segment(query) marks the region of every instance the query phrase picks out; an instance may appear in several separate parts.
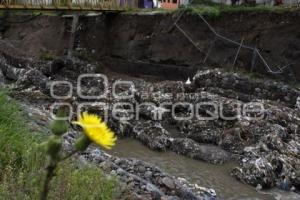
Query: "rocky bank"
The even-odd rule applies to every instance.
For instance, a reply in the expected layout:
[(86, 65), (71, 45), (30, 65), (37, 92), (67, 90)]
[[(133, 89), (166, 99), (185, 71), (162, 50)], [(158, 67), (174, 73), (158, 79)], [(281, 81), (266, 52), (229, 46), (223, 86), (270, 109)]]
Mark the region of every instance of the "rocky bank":
[[(190, 84), (179, 81), (146, 81), (141, 78), (128, 77), (113, 73), (109, 76), (109, 83), (119, 80), (133, 81), (135, 88), (121, 85), (116, 91), (120, 95), (132, 95), (127, 99), (111, 98), (96, 101), (110, 105), (121, 103), (118, 114), (120, 118), (112, 117), (112, 106), (108, 106), (108, 123), (120, 137), (130, 137), (135, 138), (154, 150), (161, 151), (172, 151), (193, 158), (216, 164), (220, 164), (232, 160), (240, 161), (240, 166), (232, 170), (232, 175), (244, 182), (259, 188), (265, 188), (278, 187), (285, 190), (299, 190), (299, 171), (300, 164), (299, 153), (300, 149), (299, 132), (299, 89), (284, 83), (269, 79), (254, 79), (245, 74), (228, 72), (220, 69), (211, 69), (197, 72)], [(74, 85), (73, 96), (65, 100), (75, 108), (82, 102), (87, 102), (76, 94), (76, 78), (82, 73), (96, 73), (95, 65), (75, 58), (73, 59), (61, 58), (47, 62), (30, 62), (26, 65), (10, 63), (6, 58), (1, 58), (2, 83), (11, 88), (12, 96), (26, 103), (47, 111), (54, 100), (50, 94), (51, 83), (55, 80), (69, 81)], [(195, 199), (204, 197), (197, 197), (196, 193), (188, 192), (179, 183), (159, 170), (140, 161), (114, 158), (105, 154), (99, 153), (95, 150), (90, 150), (84, 156), (91, 160), (96, 160), (103, 167), (109, 169), (110, 173), (125, 176), (124, 180), (139, 181), (131, 184), (137, 194), (144, 194), (152, 198), (157, 195), (191, 199), (183, 196), (192, 195)], [(231, 120), (225, 120), (219, 116), (213, 120), (200, 120), (194, 117), (187, 119), (193, 111), (190, 106), (213, 101), (217, 105), (222, 105), (222, 114)], [(105, 85), (94, 79), (88, 79), (83, 82), (82, 93), (91, 95), (103, 92)], [(258, 120), (252, 120), (251, 115), (244, 115), (238, 114), (238, 105), (246, 105), (250, 108), (256, 107), (257, 103), (263, 105), (264, 110), (258, 114), (264, 116)], [(201, 117), (205, 117), (215, 109), (209, 104), (204, 104), (196, 109)], [(99, 109), (96, 104), (89, 104), (84, 109), (104, 116), (103, 109)], [(138, 120), (126, 118), (130, 115), (129, 102), (137, 108)], [(68, 86), (60, 85), (55, 94), (64, 96), (68, 91)], [(175, 103), (179, 103), (174, 110), (176, 118), (169, 111)], [(77, 134), (70, 134), (70, 139), (74, 138)], [(108, 87), (109, 94), (113, 88)], [(184, 120), (178, 120), (178, 118), (183, 116)], [(161, 114), (161, 119), (156, 117)]]
[[(193, 199), (197, 200), (206, 199), (215, 199), (216, 195), (215, 190), (191, 184), (183, 178), (170, 176), (158, 168), (142, 161), (134, 159), (125, 159), (112, 156), (102, 151), (95, 147), (91, 147), (85, 153), (75, 156), (84, 163), (87, 162), (92, 162), (98, 165), (110, 176), (116, 176), (119, 181), (119, 189), (122, 191), (120, 199), (184, 199), (188, 200)], [(50, 88), (49, 84), (54, 80), (75, 80), (74, 76), (80, 75), (72, 68), (76, 66), (86, 66), (87, 63), (82, 62), (78, 60), (74, 62), (67, 59), (59, 59), (52, 62), (46, 62), (30, 63), (23, 68), (19, 65), (15, 66), (8, 63), (6, 59), (2, 56), (1, 63), (1, 87), (5, 87), (9, 89), (12, 96), (20, 101), (25, 112), (29, 118), (28, 122), (32, 131), (38, 131), (49, 134), (48, 124), (50, 123), (51, 117), (49, 112), (50, 105), (56, 101), (50, 95)], [(75, 128), (64, 136), (64, 147), (65, 151), (72, 151), (74, 141), (79, 134)], [(57, 73), (52, 70), (57, 67), (61, 70), (65, 70), (68, 75), (61, 77)], [(61, 87), (59, 93), (65, 96), (65, 88)], [(93, 70), (93, 65), (90, 64), (91, 72), (95, 73)], [(68, 69), (66, 67), (67, 63), (73, 67)], [(88, 82), (85, 88), (93, 89), (86, 87), (93, 83)], [(118, 130), (117, 134), (121, 136), (122, 132)], [(111, 126), (118, 122), (111, 122)], [(30, 66), (35, 66), (35, 68), (29, 67)]]

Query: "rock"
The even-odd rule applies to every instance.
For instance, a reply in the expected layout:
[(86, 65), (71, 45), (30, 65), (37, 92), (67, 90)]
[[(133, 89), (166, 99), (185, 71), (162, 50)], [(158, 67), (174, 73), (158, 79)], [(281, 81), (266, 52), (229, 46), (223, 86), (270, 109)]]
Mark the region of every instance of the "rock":
[(40, 70), (43, 74), (49, 77), (49, 76), (53, 76), (62, 70), (66, 66), (65, 59), (63, 58), (55, 58), (54, 60), (45, 62), (46, 61), (41, 61), (33, 64), (37, 67), (34, 68)]
[(262, 190), (262, 186), (259, 184), (258, 184), (255, 189), (258, 191)]
[[(272, 170), (272, 165), (267, 161), (269, 160), (262, 158), (258, 158), (260, 159), (256, 159), (253, 164), (254, 164), (254, 168), (256, 173), (251, 176), (256, 179), (263, 188), (269, 188), (275, 185), (274, 180), (271, 178), (275, 175), (274, 174)], [(254, 179), (253, 181), (255, 181)]]
[(180, 198), (176, 196), (167, 196), (169, 197), (165, 197), (160, 200), (180, 200)]
[(230, 154), (217, 146), (211, 145), (201, 145), (198, 143), (190, 139), (186, 138), (178, 139), (177, 137), (173, 142), (172, 147), (171, 147), (174, 152), (196, 159), (206, 161), (211, 163), (218, 164), (224, 163), (230, 160)]
[(26, 70), (22, 68), (19, 68), (13, 67), (9, 65), (5, 65), (2, 69), (3, 73), (7, 79), (13, 80), (17, 80), (21, 77), (26, 73)]
[(296, 102), (295, 106), (299, 111), (300, 109), (300, 96), (298, 96)]
[(163, 93), (176, 93), (174, 94), (183, 93), (185, 91), (183, 82), (179, 81), (164, 81), (154, 84), (154, 89), (155, 91), (159, 91)]
[(214, 189), (210, 188), (207, 188), (199, 186), (196, 184), (195, 183), (195, 187), (199, 190), (198, 192), (203, 195), (207, 197), (209, 199), (217, 199), (217, 195)]
[(121, 176), (125, 175), (125, 171), (123, 169), (119, 168), (118, 168), (116, 172), (117, 174)]
[(151, 184), (147, 184), (146, 186), (146, 190), (150, 192), (151, 194), (152, 199), (160, 200), (161, 198), (161, 194), (154, 188), (153, 187)]
[(145, 174), (145, 178), (150, 179), (152, 177), (153, 173), (150, 171), (146, 171)]
[(169, 134), (167, 130), (165, 130), (159, 122), (148, 121), (146, 122), (138, 122), (136, 126), (133, 128), (133, 132), (134, 136), (135, 137), (146, 145), (150, 148), (154, 150), (166, 151), (170, 146), (171, 144), (171, 139)]
[(117, 175), (117, 172), (114, 170), (113, 169), (110, 173), (110, 175), (115, 176)]
[(162, 180), (162, 183), (170, 189), (175, 189), (175, 183), (173, 179), (172, 181), (172, 179), (168, 177), (164, 177)]
[(279, 187), (281, 190), (290, 191), (291, 187), (291, 184), (289, 180), (284, 176), (283, 175), (282, 179), (279, 184)]
[(184, 189), (176, 191), (176, 195), (180, 197), (181, 200), (195, 200), (208, 199), (212, 199), (210, 198), (205, 195), (201, 197), (199, 196), (197, 196), (190, 190), (182, 188)]
[(195, 141), (200, 143), (217, 144), (221, 135), (222, 131), (214, 122), (210, 121), (192, 120), (187, 120), (189, 121), (184, 121), (182, 122), (178, 125), (183, 133), (184, 133), (184, 136), (194, 140)]
[(48, 78), (44, 75), (43, 75), (41, 71), (35, 69), (31, 69), (27, 71), (22, 75), (20, 75), (17, 81), (17, 85), (21, 88), (26, 88), (33, 85), (37, 87), (37, 88), (41, 90), (45, 90), (47, 87)]
[(66, 66), (66, 64), (65, 60), (62, 59), (62, 58), (58, 58), (54, 60), (53, 60), (51, 64), (50, 71), (51, 76), (52, 74), (56, 74), (57, 73)]
[(127, 184), (127, 189), (130, 190), (134, 190), (135, 184), (133, 181), (128, 183)]
[(243, 139), (241, 138), (242, 132), (240, 128), (235, 128), (231, 129), (227, 129), (223, 131), (221, 138), (218, 144), (221, 147), (225, 150), (236, 153), (240, 153), (243, 148)]
[[(264, 149), (260, 148), (258, 144), (256, 147), (248, 148), (244, 155), (247, 159), (244, 158), (242, 162), (240, 162), (240, 167), (235, 168), (232, 172), (233, 175), (240, 180), (254, 186), (261, 185), (263, 189), (273, 187), (277, 184), (283, 190), (289, 189), (293, 186), (297, 187), (296, 178), (295, 174), (300, 163), (300, 160), (295, 156), (298, 154), (292, 154), (285, 151), (286, 147), (285, 143), (277, 137), (275, 140), (269, 140), (268, 147), (270, 148)], [(269, 134), (262, 138), (273, 138), (274, 132), (270, 132)], [(278, 139), (280, 141), (278, 144)]]
[(261, 91), (261, 89), (259, 88), (255, 88), (255, 92), (258, 93), (262, 92)]
[(142, 118), (148, 120), (154, 120), (156, 116), (154, 114), (156, 113), (152, 112), (157, 108), (155, 105), (149, 104), (144, 104), (146, 105), (141, 104), (139, 107), (138, 111), (139, 117), (140, 118)]
[(138, 166), (138, 171), (141, 173), (145, 173), (146, 169), (145, 167), (141, 165), (142, 166)]
[(110, 172), (112, 169), (112, 165), (109, 161), (105, 161), (101, 163), (100, 166), (104, 171)]
[(298, 190), (300, 190), (300, 167), (298, 164), (298, 167), (296, 167), (295, 173), (294, 173), (292, 178), (291, 181), (292, 186), (293, 184), (292, 189), (293, 187), (296, 188)]

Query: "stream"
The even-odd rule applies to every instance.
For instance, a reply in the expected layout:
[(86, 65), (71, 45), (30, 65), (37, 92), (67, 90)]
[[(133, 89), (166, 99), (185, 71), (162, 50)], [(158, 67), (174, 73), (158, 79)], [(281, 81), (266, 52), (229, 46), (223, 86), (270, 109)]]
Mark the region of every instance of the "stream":
[(155, 165), (171, 175), (176, 177), (180, 177), (184, 178), (190, 182), (205, 187), (215, 189), (219, 199), (237, 200), (254, 200), (258, 199), (265, 200), (287, 200), (300, 199), (300, 196), (292, 192), (286, 192), (275, 189), (258, 192), (252, 187), (237, 181), (234, 177), (230, 176), (230, 171), (237, 163), (230, 163), (222, 165), (215, 165), (204, 162), (191, 159), (172, 152), (156, 152), (149, 149), (139, 142), (133, 139), (119, 139), (117, 144), (113, 149), (107, 152), (115, 156), (135, 158)]

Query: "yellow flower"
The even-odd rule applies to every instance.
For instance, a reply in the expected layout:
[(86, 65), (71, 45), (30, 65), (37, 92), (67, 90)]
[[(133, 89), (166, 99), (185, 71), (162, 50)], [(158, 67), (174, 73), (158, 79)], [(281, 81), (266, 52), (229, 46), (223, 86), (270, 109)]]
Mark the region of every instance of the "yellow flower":
[(71, 123), (76, 124), (82, 127), (84, 131), (84, 133), (90, 140), (96, 144), (101, 146), (107, 149), (111, 149), (111, 147), (115, 145), (116, 139), (117, 139), (114, 134), (108, 127), (105, 122), (102, 122), (101, 118), (98, 116), (94, 114), (90, 114), (86, 112), (83, 112), (77, 121)]

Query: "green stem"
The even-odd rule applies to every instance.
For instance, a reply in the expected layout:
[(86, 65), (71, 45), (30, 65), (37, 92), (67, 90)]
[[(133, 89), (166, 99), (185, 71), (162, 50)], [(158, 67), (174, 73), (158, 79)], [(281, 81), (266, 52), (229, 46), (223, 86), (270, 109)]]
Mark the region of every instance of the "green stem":
[(54, 163), (50, 164), (47, 168), (47, 173), (43, 188), (40, 198), (40, 200), (47, 200), (47, 195), (48, 197), (50, 183), (54, 176), (55, 170), (57, 166), (57, 163)]
[(61, 159), (60, 162), (63, 161), (67, 160), (69, 158), (78, 152), (77, 150), (73, 150), (71, 153)]
[(57, 162), (52, 162), (47, 168), (47, 173), (43, 188), (40, 198), (40, 200), (47, 200), (47, 195), (48, 197), (50, 183), (52, 180), (55, 174), (55, 171), (59, 162), (61, 162), (69, 158), (74, 155), (74, 154), (78, 152), (75, 150)]

